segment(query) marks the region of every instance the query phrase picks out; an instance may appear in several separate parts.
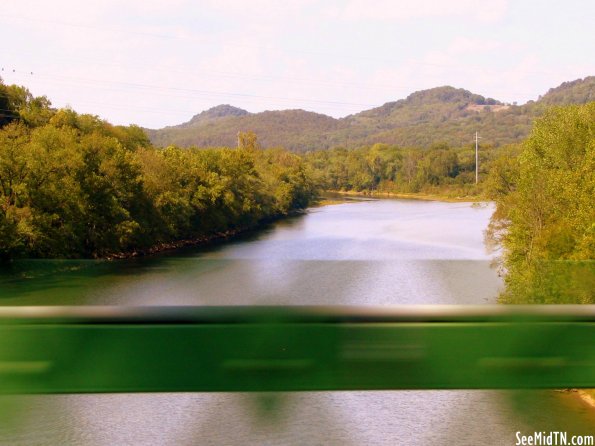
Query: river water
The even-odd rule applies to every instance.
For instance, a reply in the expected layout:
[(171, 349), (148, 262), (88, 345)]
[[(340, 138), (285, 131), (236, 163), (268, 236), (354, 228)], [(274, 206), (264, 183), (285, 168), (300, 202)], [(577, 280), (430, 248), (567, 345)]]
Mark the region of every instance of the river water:
[[(483, 234), (493, 210), (490, 205), (393, 200), (356, 200), (346, 203), (310, 209), (305, 215), (295, 216), (238, 239), (205, 248), (180, 251), (148, 258), (119, 261), (20, 261), (0, 273), (0, 303), (4, 305), (235, 305), (258, 304), (305, 305), (470, 304), (494, 303), (502, 284), (484, 247)], [(259, 444), (514, 445), (516, 432), (564, 430), (587, 434), (595, 427), (593, 412), (571, 394), (544, 392), (462, 391), (378, 391), (370, 392), (319, 392), (289, 393), (272, 396), (247, 394), (153, 394), (32, 396), (20, 398), (20, 427), (2, 427), (0, 438), (4, 444), (176, 445), (207, 444)]]

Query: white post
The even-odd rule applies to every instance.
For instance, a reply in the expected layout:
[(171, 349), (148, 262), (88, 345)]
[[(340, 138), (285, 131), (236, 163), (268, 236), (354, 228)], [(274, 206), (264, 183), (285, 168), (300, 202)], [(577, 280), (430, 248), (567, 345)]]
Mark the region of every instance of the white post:
[(475, 168), (476, 166), (475, 173), (475, 180), (476, 186), (478, 183), (478, 133), (476, 130), (475, 141)]

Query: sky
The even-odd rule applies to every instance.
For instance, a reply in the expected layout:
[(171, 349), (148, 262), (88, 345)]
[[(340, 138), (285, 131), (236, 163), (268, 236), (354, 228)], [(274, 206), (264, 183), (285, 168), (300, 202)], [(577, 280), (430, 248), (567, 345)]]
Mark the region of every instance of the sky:
[(0, 14), (0, 75), (6, 84), (24, 85), (35, 95), (46, 95), (55, 107), (70, 107), (79, 112), (95, 114), (115, 124), (136, 124), (153, 129), (185, 122), (197, 113), (219, 104), (230, 104), (252, 112), (299, 108), (336, 117), (341, 117), (406, 97), (412, 92), (448, 84), (509, 103), (531, 101), (561, 83), (595, 74), (595, 0), (259, 0), (245, 1), (223, 0), (88, 0), (21, 0), (3, 2)]

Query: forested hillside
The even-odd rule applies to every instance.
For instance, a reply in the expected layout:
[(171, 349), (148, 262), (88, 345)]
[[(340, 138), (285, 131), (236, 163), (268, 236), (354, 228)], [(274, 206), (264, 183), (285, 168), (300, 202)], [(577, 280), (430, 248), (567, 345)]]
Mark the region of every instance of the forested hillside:
[(163, 146), (173, 144), (183, 147), (234, 146), (237, 142), (237, 135), (239, 131), (251, 131), (257, 134), (264, 147), (283, 147), (302, 152), (318, 146), (327, 147), (331, 145), (325, 142), (329, 135), (341, 128), (341, 122), (328, 116), (302, 110), (266, 111), (258, 114), (245, 113), (239, 116), (235, 114), (224, 114), (208, 119), (202, 119), (205, 115), (212, 116), (216, 110), (229, 109), (239, 110), (234, 107), (226, 106), (218, 106), (194, 116), (189, 122), (173, 127), (169, 127), (159, 130), (146, 130), (154, 145)]
[(254, 114), (229, 106), (219, 106), (199, 114), (186, 123), (158, 130), (148, 130), (148, 134), (154, 144), (161, 146), (175, 144), (184, 147), (195, 146), (199, 147), (229, 145), (235, 144), (238, 131), (255, 131), (264, 147), (280, 146), (299, 152), (336, 147), (349, 148), (380, 143), (405, 147), (428, 147), (438, 143), (446, 143), (451, 146), (463, 146), (471, 142), (475, 131), (480, 131), (484, 144), (497, 146), (519, 142), (528, 136), (533, 120), (542, 115), (547, 105), (582, 104), (595, 100), (595, 76), (583, 79), (565, 83), (552, 89), (537, 100), (523, 105), (504, 104), (494, 99), (481, 96), (462, 89), (445, 86), (413, 93), (404, 99), (340, 119), (301, 110), (269, 111)]

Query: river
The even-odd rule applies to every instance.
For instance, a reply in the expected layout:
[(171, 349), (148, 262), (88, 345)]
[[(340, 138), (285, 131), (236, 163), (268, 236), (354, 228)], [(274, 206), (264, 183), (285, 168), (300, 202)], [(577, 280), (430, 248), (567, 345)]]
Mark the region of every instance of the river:
[[(471, 304), (494, 303), (502, 283), (485, 248), (482, 236), (493, 210), (491, 206), (406, 200), (353, 200), (347, 203), (312, 208), (305, 214), (283, 220), (232, 241), (145, 258), (120, 261), (20, 261), (0, 272), (0, 302), (4, 305), (228, 305), (265, 304), (304, 305)], [(515, 432), (560, 430), (589, 434), (595, 424), (593, 412), (572, 395), (552, 392), (460, 391), (377, 391), (373, 392), (304, 392), (270, 396), (243, 394), (132, 394), (27, 396), (20, 399), (22, 421), (18, 428), (4, 427), (0, 434), (3, 444), (181, 445), (202, 444), (327, 444), (446, 445), (516, 444)]]

